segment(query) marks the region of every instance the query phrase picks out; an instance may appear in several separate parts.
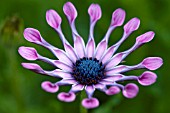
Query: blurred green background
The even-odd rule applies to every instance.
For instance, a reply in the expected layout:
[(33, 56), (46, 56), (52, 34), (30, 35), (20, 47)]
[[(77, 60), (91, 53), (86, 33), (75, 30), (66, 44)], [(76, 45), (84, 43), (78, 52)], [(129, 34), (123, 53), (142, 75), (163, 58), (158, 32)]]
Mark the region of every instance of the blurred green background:
[[(58, 36), (52, 28), (47, 25), (45, 18), (46, 10), (53, 8), (59, 13), (63, 20), (62, 25), (63, 31), (69, 41), (72, 43), (72, 36), (70, 32), (70, 28), (62, 10), (64, 4), (67, 0), (0, 0), (0, 73), (0, 113), (66, 113), (71, 111), (75, 113), (79, 113), (80, 105), (79, 93), (75, 102), (71, 103), (64, 103), (57, 100), (56, 95), (58, 94), (50, 94), (43, 91), (40, 86), (42, 81), (48, 80), (55, 82), (55, 78), (48, 77), (37, 74), (34, 73), (21, 67), (20, 62), (30, 62), (23, 59), (17, 52), (18, 47), (23, 45), (28, 46), (32, 46), (36, 48), (40, 54), (53, 58), (55, 57), (47, 50), (39, 46), (27, 42), (23, 37), (22, 33), (25, 27), (32, 27), (38, 29), (46, 40), (57, 47), (62, 48), (61, 42)], [(153, 41), (143, 46), (127, 57), (124, 64), (132, 65), (136, 64), (143, 60), (145, 57), (152, 56), (161, 56), (164, 60), (164, 65), (156, 71), (154, 71), (158, 76), (157, 82), (153, 85), (148, 87), (140, 86), (140, 91), (137, 97), (133, 99), (126, 99), (120, 94), (113, 96), (108, 96), (98, 91), (94, 94), (101, 101), (100, 107), (93, 110), (89, 110), (90, 113), (157, 113), (169, 113), (170, 109), (170, 94), (169, 85), (170, 77), (169, 75), (170, 71), (169, 67), (170, 59), (170, 20), (170, 0), (106, 0), (70, 0), (76, 7), (78, 11), (78, 17), (76, 21), (76, 25), (79, 32), (87, 42), (89, 27), (89, 18), (87, 10), (91, 3), (99, 3), (102, 9), (102, 17), (97, 24), (95, 28), (95, 38), (97, 43), (102, 39), (110, 23), (111, 15), (114, 10), (119, 7), (125, 9), (127, 13), (125, 23), (132, 17), (137, 17), (141, 19), (141, 23), (140, 28), (129, 37), (123, 44), (118, 51), (123, 51), (132, 46), (135, 41), (135, 37), (147, 31), (151, 30), (155, 31), (156, 35)], [(112, 33), (110, 40), (109, 45), (113, 44), (121, 38), (122, 34), (122, 27), (120, 27)], [(53, 69), (53, 67), (41, 62), (37, 62), (45, 69)], [(125, 74), (131, 74), (140, 75), (144, 70), (132, 71)], [(62, 87), (61, 90), (68, 90), (69, 87)]]

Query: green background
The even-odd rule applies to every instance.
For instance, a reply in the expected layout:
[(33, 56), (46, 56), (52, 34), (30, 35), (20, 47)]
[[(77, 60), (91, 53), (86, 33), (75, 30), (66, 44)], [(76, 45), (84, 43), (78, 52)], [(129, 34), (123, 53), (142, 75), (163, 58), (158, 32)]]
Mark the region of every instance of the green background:
[[(46, 23), (45, 16), (46, 10), (53, 8), (59, 13), (62, 18), (62, 28), (65, 35), (69, 41), (73, 44), (69, 26), (62, 9), (67, 0), (0, 0), (0, 113), (65, 113), (69, 112), (80, 113), (80, 93), (78, 94), (75, 102), (71, 103), (64, 103), (57, 100), (57, 94), (50, 94), (43, 91), (40, 86), (42, 81), (49, 80), (53, 82), (57, 81), (57, 79), (36, 74), (21, 67), (21, 62), (29, 62), (24, 59), (18, 54), (17, 50), (19, 46), (32, 46), (36, 48), (40, 54), (53, 58), (55, 57), (48, 51), (42, 47), (27, 42), (23, 37), (22, 33), (25, 27), (32, 27), (38, 29), (46, 40), (53, 45), (57, 46), (59, 48), (63, 48), (60, 39), (53, 29)], [(78, 17), (76, 21), (77, 29), (87, 43), (89, 27), (89, 18), (87, 10), (91, 3), (99, 3), (102, 9), (102, 17), (98, 22), (95, 28), (95, 39), (97, 43), (101, 40), (107, 30), (108, 26), (109, 26), (112, 13), (116, 8), (122, 8), (127, 12), (125, 23), (131, 18), (136, 17), (140, 18), (141, 22), (140, 28), (131, 35), (122, 45), (118, 51), (123, 51), (132, 46), (135, 41), (135, 37), (150, 30), (155, 31), (156, 35), (154, 39), (137, 50), (125, 59), (125, 64), (132, 65), (136, 64), (143, 60), (145, 57), (152, 56), (158, 56), (164, 58), (164, 65), (158, 70), (154, 71), (158, 76), (157, 82), (153, 85), (148, 87), (140, 86), (140, 91), (137, 97), (133, 99), (127, 99), (123, 97), (121, 93), (114, 96), (108, 96), (98, 91), (95, 93), (95, 97), (99, 98), (101, 104), (97, 109), (89, 110), (90, 113), (169, 113), (170, 95), (169, 84), (170, 79), (169, 75), (170, 71), (169, 67), (170, 59), (170, 21), (170, 0), (71, 0), (77, 9), (78, 11)], [(109, 44), (110, 46), (120, 39), (122, 35), (123, 27), (120, 27), (112, 33)], [(35, 62), (40, 64), (45, 69), (53, 69), (53, 67), (41, 62)], [(125, 74), (131, 74), (140, 75), (144, 70), (132, 71)], [(67, 91), (70, 87), (61, 87), (61, 90)]]

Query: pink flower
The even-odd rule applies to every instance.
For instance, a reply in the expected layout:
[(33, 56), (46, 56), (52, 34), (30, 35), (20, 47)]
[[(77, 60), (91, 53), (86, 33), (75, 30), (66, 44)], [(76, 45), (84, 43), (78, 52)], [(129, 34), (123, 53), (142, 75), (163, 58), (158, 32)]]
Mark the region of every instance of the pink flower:
[(62, 41), (65, 51), (53, 46), (44, 40), (39, 31), (35, 29), (31, 28), (26, 28), (24, 32), (24, 36), (27, 41), (40, 45), (48, 49), (55, 55), (57, 59), (51, 59), (43, 56), (38, 53), (35, 48), (29, 47), (23, 47), (23, 46), (18, 49), (19, 54), (24, 58), (28, 60), (40, 60), (48, 63), (56, 67), (56, 69), (51, 71), (45, 70), (41, 68), (38, 64), (32, 63), (22, 63), (23, 67), (32, 71), (42, 74), (54, 77), (60, 78), (62, 79), (54, 83), (47, 81), (43, 82), (41, 85), (44, 90), (51, 93), (56, 93), (59, 89), (60, 86), (67, 85), (71, 85), (71, 89), (67, 92), (63, 92), (59, 93), (57, 97), (60, 101), (69, 102), (73, 102), (76, 98), (76, 93), (85, 90), (88, 97), (82, 100), (82, 104), (85, 108), (90, 109), (95, 108), (99, 106), (99, 100), (93, 97), (94, 91), (99, 90), (104, 92), (108, 95), (113, 95), (117, 94), (122, 91), (123, 95), (127, 98), (134, 98), (138, 94), (139, 90), (138, 86), (133, 83), (129, 83), (125, 85), (125, 86), (121, 84), (121, 81), (133, 80), (138, 82), (140, 84), (146, 86), (150, 85), (156, 82), (157, 76), (154, 72), (146, 71), (139, 76), (131, 75), (126, 76), (123, 73), (131, 70), (140, 69), (156, 70), (162, 66), (163, 60), (159, 57), (150, 57), (146, 58), (140, 63), (136, 65), (132, 66), (124, 65), (119, 64), (132, 52), (144, 44), (150, 42), (154, 37), (155, 33), (152, 31), (147, 32), (137, 37), (135, 43), (132, 47), (125, 51), (114, 54), (122, 43), (126, 40), (129, 35), (138, 29), (140, 24), (140, 20), (136, 17), (129, 20), (124, 26), (124, 32), (122, 38), (115, 44), (110, 47), (108, 45), (109, 38), (113, 30), (120, 26), (122, 26), (124, 22), (126, 13), (123, 9), (119, 8), (113, 12), (111, 22), (107, 32), (103, 39), (96, 46), (94, 36), (94, 27), (97, 21), (101, 18), (102, 14), (101, 7), (97, 4), (93, 4), (89, 6), (88, 12), (90, 19), (90, 26), (89, 39), (86, 45), (84, 41), (77, 31), (75, 25), (75, 20), (77, 16), (77, 12), (75, 6), (70, 2), (68, 2), (64, 5), (63, 10), (69, 22), (72, 32), (74, 47), (67, 41), (61, 29), (61, 24), (62, 20), (58, 13), (51, 9), (46, 12), (46, 18), (47, 22), (59, 35)]

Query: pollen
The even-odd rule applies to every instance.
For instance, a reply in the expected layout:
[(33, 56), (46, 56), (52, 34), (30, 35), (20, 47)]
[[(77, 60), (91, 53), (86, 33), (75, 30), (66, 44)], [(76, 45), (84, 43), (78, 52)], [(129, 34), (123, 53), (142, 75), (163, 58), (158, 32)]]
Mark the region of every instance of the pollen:
[(98, 82), (104, 78), (105, 78), (104, 72), (104, 68), (103, 64), (96, 59), (97, 58), (91, 59), (93, 58), (89, 58), (83, 57), (85, 58), (82, 58), (76, 61), (75, 65), (74, 63), (73, 74), (72, 74), (73, 76), (80, 84), (87, 85), (97, 84)]

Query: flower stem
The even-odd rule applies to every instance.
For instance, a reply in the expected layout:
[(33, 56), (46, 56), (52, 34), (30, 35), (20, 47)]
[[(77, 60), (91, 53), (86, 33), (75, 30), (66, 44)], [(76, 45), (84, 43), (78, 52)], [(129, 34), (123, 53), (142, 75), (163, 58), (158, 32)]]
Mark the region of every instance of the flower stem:
[[(82, 106), (82, 104), (80, 104), (80, 109), (80, 113), (88, 113), (88, 110)], [(81, 103), (81, 102), (85, 97), (86, 99), (86, 95), (85, 91), (82, 91), (80, 95), (80, 103)]]

